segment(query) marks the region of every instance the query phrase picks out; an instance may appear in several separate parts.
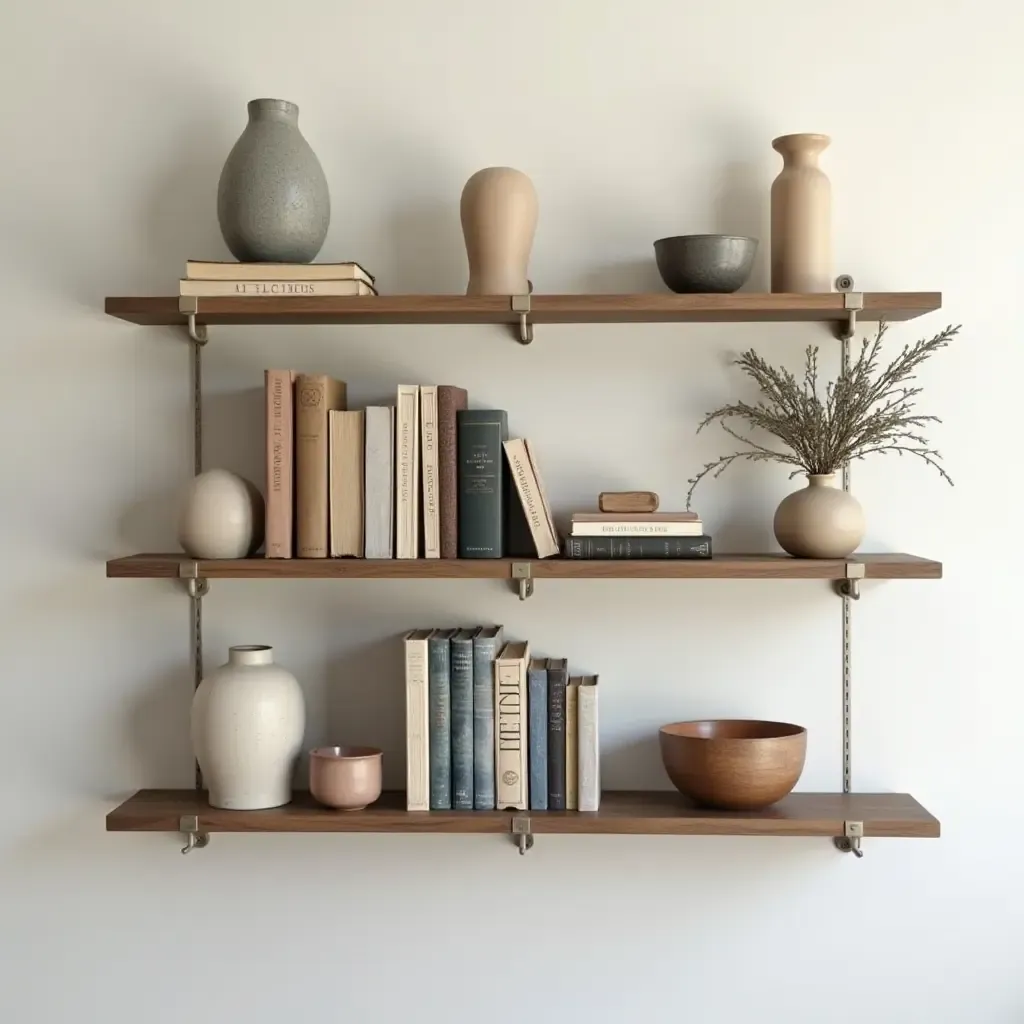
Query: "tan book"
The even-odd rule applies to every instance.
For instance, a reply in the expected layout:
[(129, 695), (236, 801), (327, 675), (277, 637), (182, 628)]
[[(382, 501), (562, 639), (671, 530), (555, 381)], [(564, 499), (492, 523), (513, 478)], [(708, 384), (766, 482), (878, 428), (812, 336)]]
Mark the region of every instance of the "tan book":
[(434, 630), (422, 629), (409, 632), (405, 636), (406, 725), (407, 755), (407, 809), (411, 811), (430, 811), (429, 777), (429, 702), (428, 679), (428, 639)]
[(330, 500), (330, 557), (364, 557), (364, 472), (365, 412), (361, 410), (348, 411), (332, 410), (329, 414), (330, 436), (329, 465)]
[(572, 537), (601, 537), (605, 536), (652, 537), (695, 537), (704, 535), (704, 526), (700, 520), (683, 520), (667, 522), (641, 522), (631, 521), (613, 514), (606, 522), (572, 522), (571, 533)]
[(347, 384), (327, 376), (302, 374), (297, 377), (295, 387), (296, 416), (295, 427), (296, 553), (299, 558), (326, 558), (329, 550), (329, 410), (346, 408)]
[(540, 482), (526, 441), (522, 439), (510, 439), (503, 443), (512, 478), (539, 558), (551, 557), (559, 553), (559, 544), (542, 495)]
[(396, 533), (395, 548), (395, 557), (413, 559), (419, 558), (419, 429), (420, 425), (419, 402), (420, 389), (418, 385), (399, 385), (397, 390), (395, 436), (395, 499), (396, 503), (395, 526)]
[(649, 491), (625, 491), (623, 492), (601, 492), (598, 501), (599, 507), (602, 512), (646, 513), (657, 511), (659, 506), (659, 497), (656, 493)]
[(495, 739), (496, 809), (528, 809), (528, 733), (527, 690), (527, 667), (529, 660), (529, 650), (527, 642), (513, 642), (505, 645), (495, 663)]
[(581, 677), (571, 677), (566, 688), (566, 810), (579, 810), (579, 724), (579, 694)]
[(423, 524), (423, 558), (440, 558), (439, 462), (438, 429), (438, 387), (431, 385), (420, 386), (421, 461)]
[(573, 513), (571, 519), (573, 525), (580, 523), (601, 523), (612, 522), (635, 523), (664, 523), (699, 522), (699, 516), (694, 512), (681, 512), (621, 513), (603, 513), (581, 512)]
[(360, 280), (370, 285), (374, 284), (374, 277), (356, 262), (295, 264), (291, 263), (244, 263), (225, 261), (201, 261), (189, 260), (186, 264), (186, 279), (211, 281), (260, 280), (289, 280), (322, 281)]
[(578, 807), (580, 811), (595, 812), (599, 809), (601, 790), (599, 738), (598, 695), (598, 676), (582, 676), (577, 691), (578, 720), (577, 733), (578, 759)]
[(267, 558), (292, 558), (294, 549), (294, 371), (269, 369), (265, 371), (266, 489), (265, 554)]
[(332, 281), (302, 280), (254, 280), (220, 281), (188, 280), (182, 279), (179, 286), (179, 295), (195, 297), (267, 297), (362, 296), (375, 296), (376, 292), (372, 286), (362, 281), (352, 280)]

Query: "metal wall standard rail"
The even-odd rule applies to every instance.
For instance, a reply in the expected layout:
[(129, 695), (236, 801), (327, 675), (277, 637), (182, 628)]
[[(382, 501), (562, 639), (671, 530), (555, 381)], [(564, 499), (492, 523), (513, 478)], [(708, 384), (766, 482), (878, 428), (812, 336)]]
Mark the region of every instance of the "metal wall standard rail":
[[(860, 598), (859, 581), (864, 575), (864, 565), (850, 562), (847, 566), (847, 578), (836, 582), (835, 587), (842, 601), (841, 670), (842, 717), (842, 783), (844, 795), (852, 792), (851, 651), (851, 602)], [(193, 475), (201, 474), (203, 465), (202, 428), (202, 350), (208, 340), (208, 326), (196, 322), (198, 302), (195, 298), (181, 297), (180, 308), (188, 317), (187, 329), (192, 351)], [(203, 677), (203, 642), (202, 599), (209, 593), (209, 580), (198, 576), (196, 562), (184, 562), (180, 570), (190, 599), (190, 636), (193, 688), (198, 689)], [(856, 330), (856, 313), (863, 308), (863, 294), (852, 291), (853, 278), (842, 274), (836, 281), (837, 289), (844, 293), (848, 319), (837, 331), (841, 344), (841, 365), (848, 370), (850, 363), (850, 342)], [(835, 837), (832, 842), (838, 850), (862, 857), (863, 822), (847, 821), (844, 825), (844, 835)], [(179, 828), (187, 841), (181, 852), (185, 854), (208, 845), (210, 835), (201, 830), (197, 817), (193, 815), (181, 818)], [(514, 842), (521, 855), (534, 846), (529, 817), (517, 815), (512, 827)], [(520, 340), (525, 345), (533, 340), (532, 324), (528, 323), (529, 295), (512, 297), (513, 311), (520, 314)], [(513, 576), (521, 601), (532, 595), (533, 587), (529, 564), (513, 565)], [(847, 462), (842, 468), (842, 490), (850, 491), (850, 468)], [(195, 762), (195, 789), (203, 790), (201, 770)]]

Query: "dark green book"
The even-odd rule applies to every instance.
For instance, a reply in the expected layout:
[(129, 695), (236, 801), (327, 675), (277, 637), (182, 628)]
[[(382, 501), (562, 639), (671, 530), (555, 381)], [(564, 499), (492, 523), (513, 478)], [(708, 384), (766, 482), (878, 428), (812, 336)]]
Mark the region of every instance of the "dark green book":
[(461, 410), (457, 412), (459, 489), (458, 505), (459, 527), (459, 558), (501, 558), (505, 555), (506, 476), (503, 444), (508, 437), (507, 413), (502, 410)]
[(430, 810), (450, 810), (452, 806), (451, 696), (450, 655), (450, 641), (456, 631), (452, 629), (433, 630), (428, 639), (429, 767)]
[(646, 536), (640, 537), (620, 536), (570, 537), (566, 543), (565, 556), (569, 558), (588, 559), (703, 559), (712, 557), (710, 536), (704, 535), (693, 537), (658, 537)]

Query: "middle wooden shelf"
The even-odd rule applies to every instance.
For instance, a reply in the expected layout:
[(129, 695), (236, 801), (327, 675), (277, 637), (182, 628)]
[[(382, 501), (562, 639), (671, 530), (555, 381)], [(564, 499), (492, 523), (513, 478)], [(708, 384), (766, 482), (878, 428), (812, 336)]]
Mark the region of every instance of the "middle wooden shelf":
[(707, 559), (596, 560), (507, 558), (503, 559), (267, 559), (260, 557), (232, 560), (193, 559), (182, 553), (145, 553), (109, 560), (105, 566), (109, 578), (302, 579), (318, 578), (395, 579), (518, 579), (516, 567), (533, 579), (667, 578), (690, 579), (794, 579), (839, 580), (849, 578), (851, 565), (857, 568), (859, 579), (941, 579), (942, 563), (905, 553), (857, 553), (845, 559), (800, 559), (781, 554), (726, 554)]

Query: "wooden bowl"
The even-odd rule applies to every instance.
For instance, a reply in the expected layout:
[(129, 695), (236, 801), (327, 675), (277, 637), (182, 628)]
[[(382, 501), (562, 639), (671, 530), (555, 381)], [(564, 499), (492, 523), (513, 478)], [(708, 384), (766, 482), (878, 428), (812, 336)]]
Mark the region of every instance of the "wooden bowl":
[(760, 810), (778, 801), (793, 789), (803, 769), (806, 751), (806, 728), (793, 724), (752, 720), (706, 720), (674, 723), (661, 727), (659, 735), (663, 764), (672, 783), (681, 793), (704, 805), (729, 810)]

